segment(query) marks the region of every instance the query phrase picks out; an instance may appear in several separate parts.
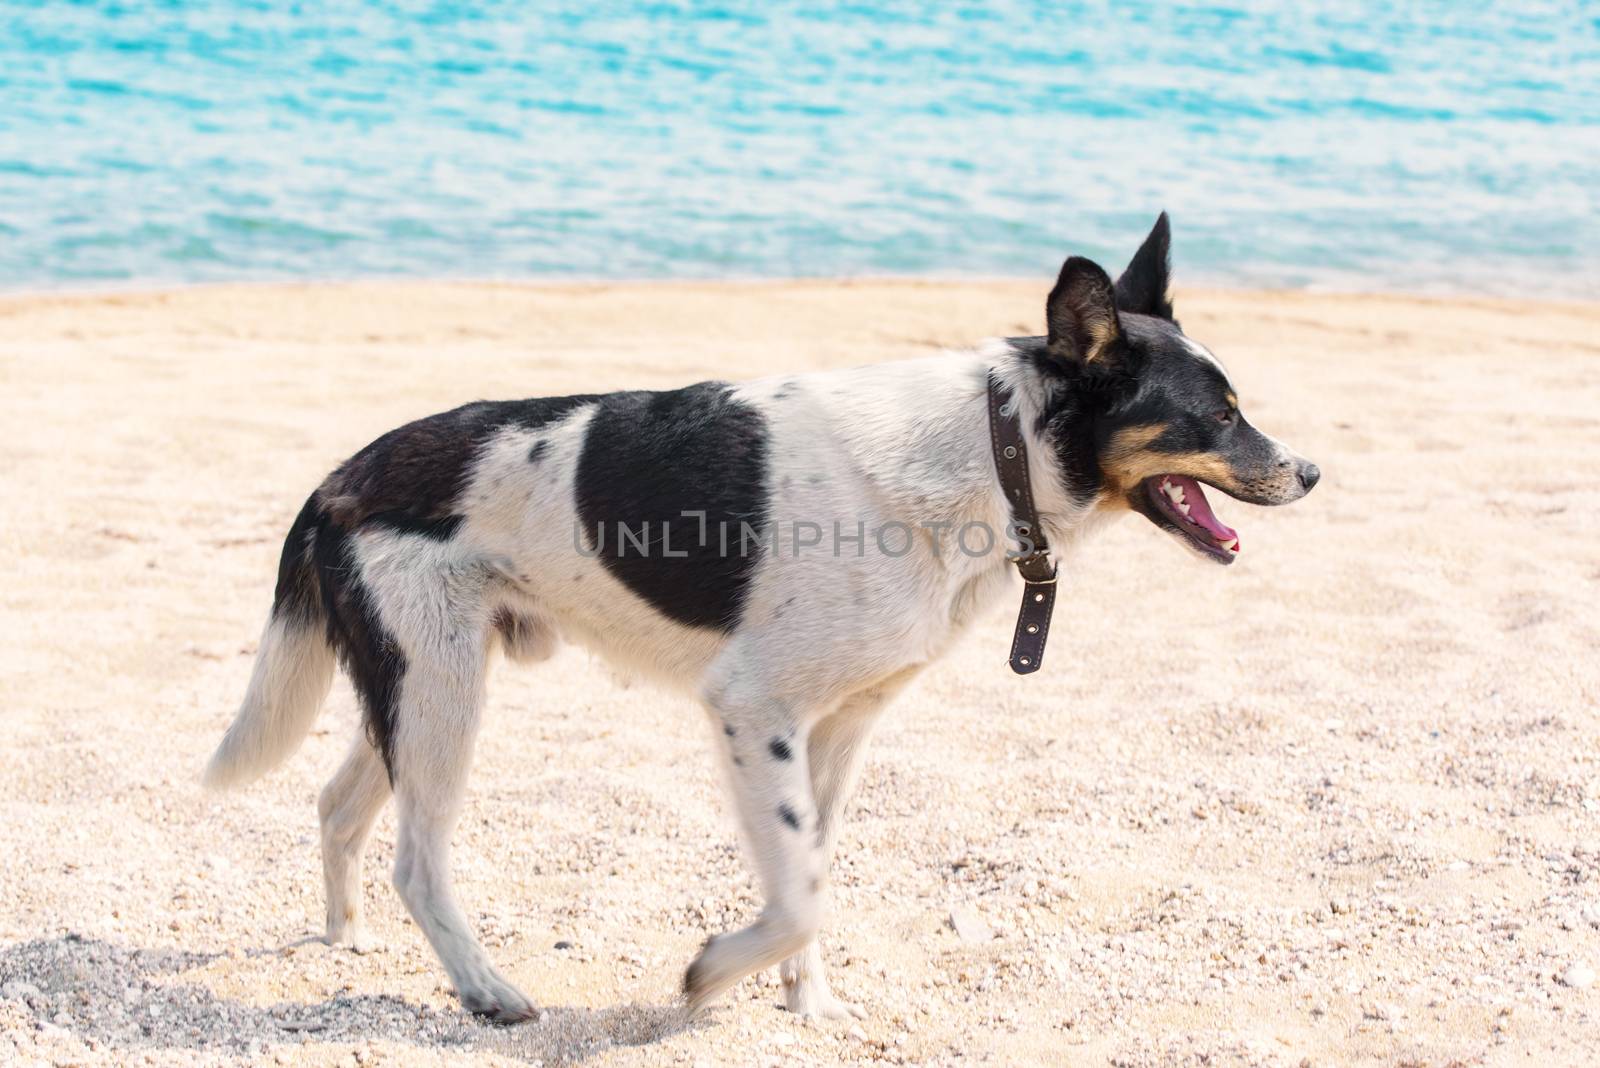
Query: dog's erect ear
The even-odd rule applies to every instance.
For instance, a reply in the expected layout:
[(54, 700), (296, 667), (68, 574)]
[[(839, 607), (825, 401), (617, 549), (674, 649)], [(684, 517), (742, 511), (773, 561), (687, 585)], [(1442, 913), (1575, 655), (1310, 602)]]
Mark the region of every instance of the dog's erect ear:
[(1163, 211), (1148, 235), (1117, 282), (1115, 288), (1117, 307), (1124, 312), (1149, 315), (1172, 320), (1173, 311), (1169, 293), (1170, 265), (1170, 226), (1167, 214)]
[(1047, 300), (1048, 354), (1064, 364), (1110, 370), (1120, 363), (1120, 356), (1124, 348), (1113, 285), (1103, 269), (1086, 258), (1072, 257), (1065, 261), (1057, 281)]

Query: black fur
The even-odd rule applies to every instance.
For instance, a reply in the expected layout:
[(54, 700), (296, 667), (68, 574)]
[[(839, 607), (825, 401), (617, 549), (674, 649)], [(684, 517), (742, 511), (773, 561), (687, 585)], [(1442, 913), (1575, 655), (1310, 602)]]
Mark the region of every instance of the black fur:
[(396, 706), (406, 666), (405, 656), (380, 621), (370, 593), (357, 572), (352, 535), (325, 513), (321, 513), (313, 542), (318, 584), (321, 590), (328, 638), (353, 685), (362, 707), (368, 739), (381, 754), (392, 783), (394, 776), (393, 751)]
[(362, 707), (368, 740), (380, 753), (393, 781), (393, 731), (396, 701), (406, 668), (405, 658), (379, 620), (369, 593), (356, 571), (351, 535), (323, 509), (319, 490), (308, 499), (292, 525), (283, 545), (272, 614), (275, 619), (299, 626), (324, 626), (326, 637), (352, 681)]
[(782, 821), (793, 830), (799, 831), (800, 827), (800, 822), (798, 816), (790, 805), (786, 803), (781, 803), (778, 808), (777, 813)]
[(1064, 365), (1052, 357), (1045, 336), (1007, 338), (1011, 347), (1030, 360), (1051, 382), (1051, 391), (1034, 427), (1054, 452), (1063, 474), (1064, 490), (1080, 505), (1089, 503), (1102, 488), (1104, 478), (1099, 458), (1100, 449), (1107, 437), (1105, 415), (1116, 405), (1124, 390), (1133, 384), (1074, 364)]
[(535, 624), (526, 616), (517, 614), (502, 607), (493, 616), (491, 624), (501, 636), (506, 645), (514, 647), (524, 647), (533, 637)]
[(529, 463), (536, 463), (542, 458), (548, 447), (548, 441), (541, 439), (533, 444), (528, 452), (527, 459)]
[[(1088, 503), (1105, 483), (1099, 455), (1118, 429), (1159, 424), (1167, 427), (1151, 448), (1175, 453), (1212, 451), (1222, 445), (1227, 427), (1216, 420), (1216, 413), (1226, 407), (1227, 382), (1220, 371), (1189, 353), (1174, 322), (1156, 317), (1126, 314), (1119, 319), (1124, 365), (1139, 369), (1136, 377), (1062, 365), (1050, 356), (1045, 338), (1009, 338), (1016, 350), (1029, 357), (1052, 381), (1052, 394), (1035, 427), (1055, 452), (1069, 493), (1080, 503)], [(1258, 447), (1264, 457), (1271, 449), (1262, 439)]]
[(313, 542), (321, 516), (317, 497), (314, 493), (305, 503), (290, 528), (282, 549), (272, 612), (273, 617), (295, 625), (313, 625), (321, 621), (322, 611), (313, 554)]
[(1064, 474), (1065, 488), (1080, 504), (1089, 502), (1105, 485), (1099, 455), (1119, 430), (1156, 425), (1162, 430), (1146, 449), (1178, 455), (1213, 453), (1226, 458), (1239, 483), (1231, 492), (1241, 500), (1254, 500), (1249, 485), (1269, 478), (1275, 451), (1271, 443), (1235, 410), (1225, 375), (1214, 364), (1196, 357), (1185, 343), (1179, 325), (1169, 317), (1124, 312), (1119, 315), (1119, 367), (1137, 372), (1102, 371), (1057, 359), (1044, 338), (1012, 338), (1011, 344), (1034, 363), (1051, 383), (1049, 401), (1035, 426), (1054, 452)]
[(437, 518), (420, 517), (406, 511), (388, 511), (369, 514), (362, 521), (364, 525), (384, 527), (401, 533), (409, 533), (440, 541), (448, 541), (453, 537), (465, 517), (453, 513)]
[[(1078, 258), (1068, 259), (1047, 302), (1048, 336), (1009, 339), (1014, 348), (1029, 358), (1050, 383), (1049, 399), (1035, 426), (1060, 463), (1067, 491), (1080, 505), (1089, 503), (1104, 487), (1100, 454), (1119, 429), (1156, 424), (1167, 428), (1151, 448), (1175, 453), (1215, 451), (1228, 444), (1228, 426), (1215, 418), (1226, 406), (1227, 381), (1217, 368), (1195, 357), (1185, 344), (1170, 301), (1170, 224), (1164, 212), (1113, 288), (1099, 265)], [(1271, 451), (1257, 433), (1255, 443), (1240, 440), (1235, 451), (1242, 463)], [(1095, 325), (1114, 337), (1093, 360), (1086, 359)]]
[(1181, 332), (1170, 321), (1144, 316), (1124, 316), (1125, 343), (1137, 349), (1145, 369), (1134, 388), (1124, 395), (1111, 413), (1118, 426), (1161, 425), (1167, 429), (1149, 448), (1174, 453), (1217, 451), (1226, 444), (1229, 426), (1216, 417), (1228, 407), (1228, 382), (1218, 367), (1193, 355), (1182, 340)]
[[(673, 391), (616, 393), (604, 396), (589, 423), (576, 471), (576, 497), (584, 539), (611, 574), (662, 613), (683, 624), (727, 631), (737, 626), (759, 549), (757, 538), (741, 548), (741, 522), (763, 535), (768, 521), (768, 430), (763, 416), (754, 408), (733, 400), (725, 383), (703, 383)], [(619, 523), (638, 536), (648, 523), (647, 551), (618, 536)], [(705, 511), (705, 544), (700, 544), (701, 520), (684, 511)], [(727, 529), (727, 553), (722, 552), (719, 531)]]
[(571, 396), (500, 402), (476, 402), (412, 422), (383, 435), (358, 452), (330, 475), (320, 490), (324, 508), (337, 523), (352, 531), (368, 523), (439, 540), (449, 540), (459, 528), (462, 517), (454, 510), (467, 475), (484, 442), (499, 428), (512, 426), (537, 429), (561, 418), (578, 406), (595, 401), (595, 396)]
[[(365, 715), (366, 733), (394, 780), (394, 710), (406, 670), (405, 657), (385, 628), (356, 569), (352, 533), (367, 525), (436, 540), (450, 540), (465, 520), (455, 508), (473, 461), (487, 439), (500, 427), (543, 427), (595, 397), (549, 397), (518, 401), (479, 401), (395, 428), (341, 464), (304, 505), (285, 539), (272, 611), (276, 617), (326, 625), (329, 641), (351, 679)], [(519, 620), (495, 620), (509, 640), (514, 640)], [(530, 459), (537, 459), (543, 440), (530, 450)]]
[(775, 738), (769, 743), (769, 748), (773, 756), (780, 761), (789, 761), (794, 756), (788, 741), (782, 738)]
[(308, 500), (291, 527), (281, 558), (273, 615), (306, 623), (325, 622), (328, 639), (353, 683), (363, 709), (368, 739), (380, 752), (392, 781), (395, 708), (406, 667), (405, 657), (381, 623), (368, 590), (356, 572), (352, 534), (363, 526), (378, 526), (440, 541), (452, 539), (464, 520), (454, 507), (479, 450), (496, 429), (509, 426), (539, 428), (596, 399), (591, 395), (504, 402), (477, 402), (409, 423), (378, 438), (341, 465)]
[(1118, 318), (1113, 284), (1102, 268), (1090, 260), (1077, 256), (1067, 259), (1046, 301), (1047, 351), (1067, 369), (1076, 366), (1099, 370), (1121, 370)]
[(1170, 222), (1164, 210), (1159, 216), (1153, 228), (1115, 284), (1115, 305), (1123, 312), (1153, 316), (1171, 321), (1174, 315), (1169, 294), (1170, 282)]

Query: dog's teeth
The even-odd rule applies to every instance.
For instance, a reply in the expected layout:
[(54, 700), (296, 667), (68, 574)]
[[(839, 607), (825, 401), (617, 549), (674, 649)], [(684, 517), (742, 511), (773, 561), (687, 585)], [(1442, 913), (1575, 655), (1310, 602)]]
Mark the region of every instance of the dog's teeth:
[(1181, 514), (1186, 518), (1190, 517), (1191, 508), (1188, 504), (1180, 500), (1176, 505)]
[(1235, 537), (1221, 543), (1221, 548), (1230, 551), (1238, 552), (1239, 540)]

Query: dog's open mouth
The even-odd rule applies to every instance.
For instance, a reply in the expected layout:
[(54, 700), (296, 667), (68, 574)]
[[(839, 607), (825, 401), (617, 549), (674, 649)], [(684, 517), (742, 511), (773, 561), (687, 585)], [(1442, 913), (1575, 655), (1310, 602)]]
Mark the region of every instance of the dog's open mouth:
[(1143, 483), (1146, 494), (1158, 515), (1167, 520), (1166, 524), (1200, 552), (1223, 563), (1230, 563), (1240, 550), (1240, 541), (1236, 532), (1221, 522), (1213, 513), (1200, 483), (1187, 477), (1169, 474), (1147, 478)]

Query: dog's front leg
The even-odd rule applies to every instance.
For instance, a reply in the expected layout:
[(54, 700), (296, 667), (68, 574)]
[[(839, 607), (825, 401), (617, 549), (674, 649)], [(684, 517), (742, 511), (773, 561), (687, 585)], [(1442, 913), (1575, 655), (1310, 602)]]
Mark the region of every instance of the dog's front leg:
[[(819, 816), (819, 833), (824, 871), (831, 862), (846, 805), (853, 793), (864, 756), (867, 740), (882, 708), (904, 682), (880, 686), (851, 697), (812, 730), (808, 744), (808, 764)], [(788, 1010), (801, 1016), (831, 1019), (863, 1018), (865, 1013), (859, 1006), (839, 999), (832, 991), (826, 977), (818, 939), (814, 936), (803, 951), (784, 960), (780, 970)]]
[(807, 737), (803, 720), (781, 702), (766, 700), (731, 700), (724, 695), (708, 703), (721, 720), (733, 800), (753, 865), (767, 897), (757, 921), (741, 930), (711, 937), (684, 974), (684, 989), (691, 1011), (697, 1011), (747, 975), (774, 965), (803, 949), (814, 937), (822, 916), (824, 889), (821, 834), (808, 766)]

